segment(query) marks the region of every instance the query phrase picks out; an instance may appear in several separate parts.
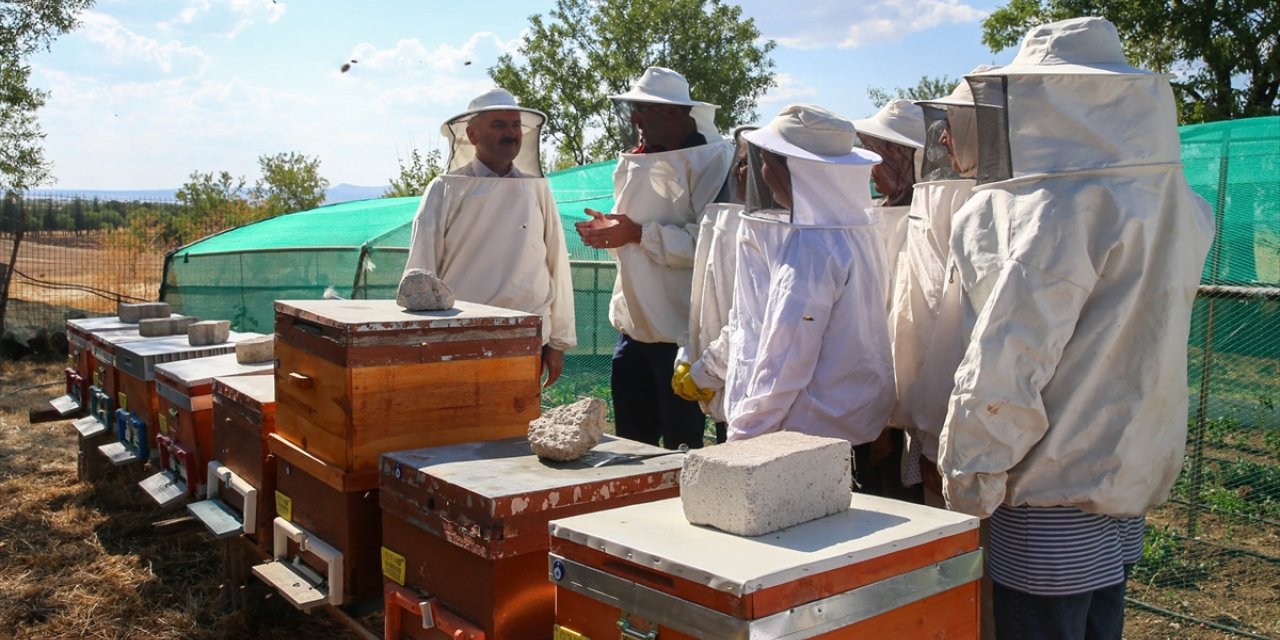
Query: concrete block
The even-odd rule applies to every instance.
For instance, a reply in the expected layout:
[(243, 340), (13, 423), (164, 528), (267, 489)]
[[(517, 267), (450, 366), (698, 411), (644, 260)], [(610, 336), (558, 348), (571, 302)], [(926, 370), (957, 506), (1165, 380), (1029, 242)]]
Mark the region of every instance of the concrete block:
[(225, 320), (197, 321), (187, 328), (188, 341), (191, 346), (204, 346), (224, 343), (228, 339), (230, 331), (230, 321)]
[(138, 326), (139, 334), (144, 337), (156, 337), (172, 335), (173, 331), (173, 323), (171, 318), (166, 317), (164, 318), (144, 318), (138, 321)]
[(179, 335), (186, 334), (190, 326), (199, 321), (199, 318), (192, 316), (183, 316), (179, 315), (171, 318), (171, 324), (170, 335)]
[(420, 269), (410, 269), (404, 275), (399, 285), (397, 293), (397, 304), (409, 311), (433, 311), (446, 310), (452, 308), (455, 302), (455, 296), (451, 289), (432, 272)]
[(147, 303), (120, 303), (117, 310), (117, 314), (121, 322), (128, 323), (139, 323), (141, 319), (158, 318), (167, 318), (171, 313), (170, 304), (162, 302), (149, 302)]
[(266, 362), (274, 359), (274, 335), (266, 335), (241, 341), (236, 343), (236, 354), (237, 360), (240, 364)]
[(707, 525), (741, 536), (759, 536), (848, 509), (851, 497), (852, 476), (850, 443), (844, 440), (785, 431), (690, 451), (685, 458), (680, 478), (682, 506), (686, 517), (692, 524)]
[(539, 418), (530, 422), (528, 437), (532, 450), (538, 457), (559, 461), (569, 461), (579, 458), (598, 444), (604, 431), (607, 408), (604, 400), (588, 397), (571, 404), (553, 408)]

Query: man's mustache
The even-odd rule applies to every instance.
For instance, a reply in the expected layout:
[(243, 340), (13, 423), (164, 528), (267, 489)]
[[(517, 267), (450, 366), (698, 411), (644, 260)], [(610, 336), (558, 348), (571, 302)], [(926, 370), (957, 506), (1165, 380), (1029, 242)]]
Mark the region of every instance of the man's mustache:
[(506, 145), (519, 143), (519, 138), (512, 136), (504, 136), (499, 139), (499, 144)]

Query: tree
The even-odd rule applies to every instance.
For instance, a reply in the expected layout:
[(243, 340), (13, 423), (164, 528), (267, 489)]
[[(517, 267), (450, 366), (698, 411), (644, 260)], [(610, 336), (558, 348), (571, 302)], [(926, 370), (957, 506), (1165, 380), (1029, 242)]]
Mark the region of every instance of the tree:
[(743, 17), (741, 8), (718, 0), (559, 0), (547, 16), (535, 15), (530, 18), (530, 29), (518, 52), (525, 60), (519, 63), (512, 55), (503, 55), (489, 73), (496, 83), (518, 96), (522, 105), (543, 111), (549, 117), (542, 134), (556, 152), (558, 166), (568, 157), (577, 165), (604, 159), (621, 150), (618, 124), (607, 96), (627, 91), (632, 83), (648, 66), (665, 66), (681, 72), (688, 80), (693, 98), (720, 105), (715, 124), (724, 131), (737, 123), (754, 121), (756, 101), (775, 83), (772, 76), (774, 41), (763, 41), (753, 19)]
[(427, 152), (425, 158), (421, 155), (418, 149), (414, 148), (411, 152), (407, 165), (405, 159), (399, 159), (400, 172), (398, 177), (391, 179), (389, 188), (384, 192), (383, 197), (421, 196), (425, 191), (426, 187), (435, 177), (443, 172), (441, 152), (437, 149), (433, 149)]
[(236, 201), (245, 199), (244, 192), (246, 182), (243, 177), (236, 178), (226, 171), (221, 171), (216, 177), (213, 172), (205, 173), (193, 171), (186, 182), (175, 192), (175, 197), (180, 204), (203, 213), (215, 213)]
[(259, 163), (262, 174), (251, 191), (251, 197), (266, 210), (268, 216), (315, 208), (324, 202), (329, 181), (319, 175), (320, 159), (293, 152), (259, 156)]
[(269, 212), (261, 207), (253, 207), (246, 198), (245, 177), (234, 177), (227, 171), (203, 173), (193, 170), (188, 180), (175, 192), (175, 197), (182, 206), (181, 210), (167, 216), (166, 230), (157, 236), (163, 241), (184, 244), (216, 232), (246, 224), (266, 216)]
[(20, 191), (45, 183), (50, 177), (50, 166), (43, 153), (43, 135), (35, 114), (45, 103), (48, 93), (29, 87), (30, 67), (23, 62), (32, 53), (49, 47), (55, 38), (75, 28), (78, 14), (93, 4), (93, 0), (2, 0), (0, 4), (0, 191)]
[(1090, 15), (1102, 16), (1116, 24), (1131, 64), (1156, 71), (1176, 74), (1172, 84), (1179, 101), (1179, 119), (1185, 124), (1280, 113), (1280, 4), (1273, 0), (1047, 0), (1010, 0), (1009, 4), (996, 10), (983, 21), (983, 43), (995, 52), (1018, 43), (1031, 26), (1071, 17)]
[(928, 100), (947, 96), (960, 81), (944, 75), (939, 77), (923, 76), (915, 87), (905, 88), (895, 88), (892, 93), (878, 87), (870, 87), (867, 94), (877, 109), (881, 108), (893, 99), (905, 99), (913, 101)]

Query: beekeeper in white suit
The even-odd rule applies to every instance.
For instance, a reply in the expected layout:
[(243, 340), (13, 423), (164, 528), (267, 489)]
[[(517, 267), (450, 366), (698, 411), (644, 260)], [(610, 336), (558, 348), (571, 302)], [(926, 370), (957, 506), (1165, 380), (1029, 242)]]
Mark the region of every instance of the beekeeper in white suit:
[(572, 286), (563, 228), (547, 180), (542, 175), (538, 142), (545, 117), (541, 112), (521, 107), (510, 93), (499, 87), (472, 100), (466, 111), (446, 121), (440, 131), (451, 145), (446, 173), (434, 179), (427, 187), (414, 220), (406, 269), (419, 268), (434, 272), (454, 291), (457, 299), (523, 311), (542, 316), (542, 365), (548, 387), (557, 380), (563, 368), (564, 352), (576, 345)]
[(615, 207), (611, 215), (587, 209), (593, 219), (576, 227), (586, 245), (606, 249), (614, 256), (618, 268), (608, 318), (620, 334), (613, 358), (611, 386), (618, 436), (674, 449), (683, 444), (695, 449), (702, 446), (705, 417), (697, 403), (676, 396), (671, 381), (679, 339), (687, 332), (698, 215), (719, 194), (733, 155), (733, 145), (718, 134), (713, 123), (716, 106), (691, 99), (687, 80), (674, 70), (651, 66), (625, 94), (611, 96), (626, 140), (614, 176)]
[[(907, 218), (906, 240), (893, 287), (890, 317), (897, 399), (889, 424), (905, 429), (909, 441), (902, 465), (902, 482), (908, 486), (922, 482), (922, 497), (927, 505), (944, 506), (940, 477), (936, 469), (938, 439), (967, 331), (972, 328), (972, 320), (965, 322), (958, 283), (945, 292), (952, 216), (972, 194), (977, 161), (976, 121), (972, 94), (967, 82), (961, 81), (947, 97), (918, 102), (926, 130), (921, 166), (921, 181), (915, 184)], [(996, 68), (981, 64), (971, 74)]]
[(725, 391), (731, 442), (783, 429), (841, 438), (855, 445), (873, 441), (884, 427), (894, 399), (884, 295), (885, 254), (871, 214), (870, 171), (880, 156), (854, 147), (857, 132), (851, 121), (816, 106), (788, 105), (765, 127), (742, 135), (750, 146), (747, 203), (739, 234), (737, 275), (731, 317), (730, 352)]
[(1128, 66), (1114, 25), (1101, 18), (1077, 18), (1031, 29), (1011, 65), (967, 77), (977, 108), (979, 155), (975, 193), (954, 218), (951, 253), (966, 298), (977, 320), (956, 377), (938, 454), (949, 507), (991, 520), (988, 554), (998, 637), (1119, 638), (1123, 625), (1125, 568), (1141, 556), (1143, 514), (1166, 498), (1182, 466), (1187, 426), (1187, 344), (1192, 305), (1213, 230), (1211, 208), (1190, 190), (1181, 167), (1174, 98), (1167, 77)]
[(733, 297), (736, 268), (737, 237), (745, 200), (747, 169), (747, 144), (740, 135), (758, 127), (742, 126), (734, 130), (735, 152), (722, 197), (728, 201), (711, 203), (702, 212), (696, 246), (688, 333), (678, 351), (672, 384), (676, 394), (687, 400), (698, 401), (715, 423), (717, 443), (727, 439), (727, 419), (724, 412), (724, 380), (727, 369), (729, 333), (728, 323)]

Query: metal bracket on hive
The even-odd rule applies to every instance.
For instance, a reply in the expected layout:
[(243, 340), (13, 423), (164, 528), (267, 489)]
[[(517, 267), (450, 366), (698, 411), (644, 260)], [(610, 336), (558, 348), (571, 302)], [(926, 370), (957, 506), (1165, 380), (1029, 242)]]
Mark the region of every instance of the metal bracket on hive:
[[(301, 610), (308, 611), (323, 604), (341, 605), (343, 601), (343, 554), (316, 536), (281, 517), (273, 520), (274, 535), (273, 561), (254, 566), (252, 570), (256, 576), (279, 591), (288, 601)], [(291, 539), (299, 545), (299, 552), (311, 552), (327, 565), (327, 580), (318, 580), (302, 567), (288, 561), (288, 543)]]
[(399, 609), (405, 610), (422, 619), (422, 629), (436, 629), (454, 640), (485, 640), (486, 635), (483, 630), (441, 605), (437, 598), (422, 595), (388, 581), (384, 586), (385, 626), (385, 640), (400, 640), (402, 625)]
[[(208, 463), (205, 490), (205, 500), (187, 505), (187, 510), (203, 522), (206, 527), (215, 537), (220, 539), (243, 533), (252, 535), (256, 532), (257, 512), (257, 489), (215, 459)], [(244, 507), (242, 516), (235, 513), (234, 509), (218, 498), (219, 486), (225, 486), (242, 496)]]

